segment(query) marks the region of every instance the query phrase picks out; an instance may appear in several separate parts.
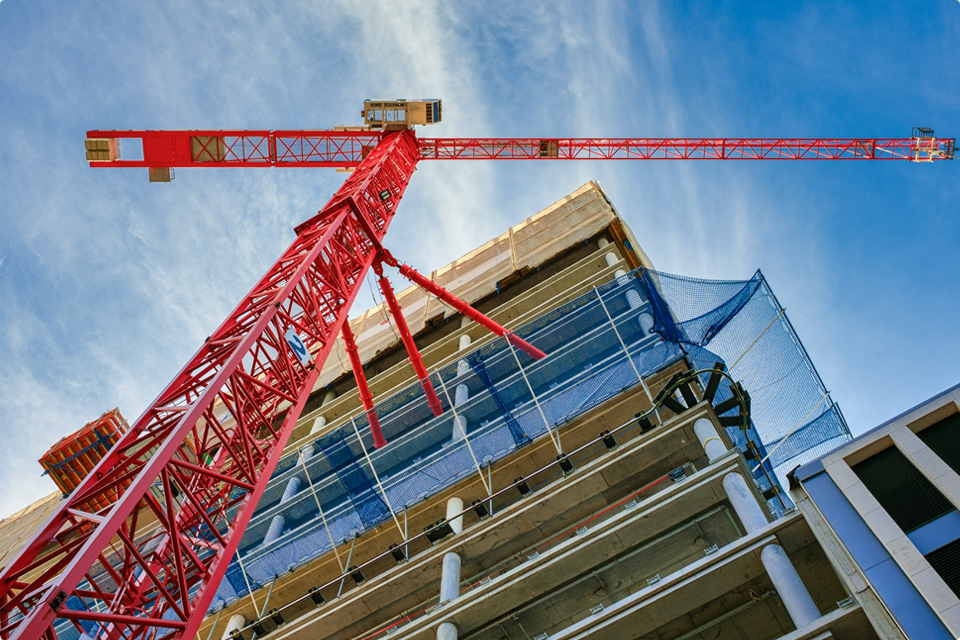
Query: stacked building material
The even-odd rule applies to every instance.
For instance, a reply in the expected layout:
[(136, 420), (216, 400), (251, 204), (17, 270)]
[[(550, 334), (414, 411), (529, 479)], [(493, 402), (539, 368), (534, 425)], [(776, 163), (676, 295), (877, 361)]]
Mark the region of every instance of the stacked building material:
[[(39, 460), (45, 474), (49, 474), (64, 495), (69, 495), (93, 469), (99, 461), (129, 427), (117, 408), (103, 414), (74, 433), (62, 438), (45, 453)], [(123, 484), (102, 498), (94, 499), (87, 507), (90, 512), (98, 511), (117, 499), (127, 484)]]

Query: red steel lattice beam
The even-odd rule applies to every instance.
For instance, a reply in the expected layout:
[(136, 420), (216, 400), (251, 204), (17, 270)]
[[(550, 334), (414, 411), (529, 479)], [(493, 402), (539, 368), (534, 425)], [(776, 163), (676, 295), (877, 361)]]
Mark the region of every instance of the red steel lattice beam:
[[(413, 132), (385, 134), (320, 213), (302, 226), (295, 241), (175, 378), (0, 575), (0, 637), (54, 640), (53, 623), (57, 617), (94, 625), (110, 639), (193, 638), (318, 376), (319, 365), (325, 360), (370, 267), (416, 165), (419, 151)], [(120, 499), (94, 515), (85, 512), (80, 506), (129, 482)], [(243, 152), (269, 154), (261, 144)], [(305, 345), (312, 356), (295, 351)]]
[[(492, 138), (424, 138), (418, 142), (422, 160), (913, 160), (952, 159), (956, 142), (949, 138), (857, 138), (835, 139), (801, 138), (618, 138), (596, 139)], [(140, 139), (143, 150), (143, 160), (90, 161), (91, 167), (356, 167), (385, 134), (378, 131), (229, 131), (200, 130), (196, 131), (88, 131), (88, 139)]]

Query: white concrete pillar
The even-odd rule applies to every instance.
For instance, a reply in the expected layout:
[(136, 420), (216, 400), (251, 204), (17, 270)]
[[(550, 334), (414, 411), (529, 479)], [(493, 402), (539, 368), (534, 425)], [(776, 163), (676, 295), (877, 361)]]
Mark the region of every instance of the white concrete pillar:
[(319, 416), (321, 417), (316, 418), (311, 428), (310, 435), (314, 435), (320, 432), (327, 424), (327, 419), (323, 416)]
[[(466, 438), (467, 426), (466, 417), (458, 414), (453, 421), (454, 427), (452, 436), (453, 442)], [(454, 400), (454, 407), (458, 407), (464, 403), (469, 399), (469, 387), (465, 384), (458, 384), (455, 389)], [(457, 366), (457, 375), (458, 377), (467, 375), (470, 371), (470, 365), (464, 360), (459, 360)]]
[(600, 249), (602, 249), (610, 245), (610, 242), (605, 238), (600, 238), (598, 241), (598, 245)]
[(469, 348), (471, 344), (472, 340), (469, 334), (465, 334), (460, 336), (458, 346), (458, 351), (463, 351)]
[(616, 254), (612, 252), (608, 252), (604, 257), (607, 266), (613, 266), (620, 262), (620, 259), (616, 255)]
[(461, 513), (463, 510), (463, 500), (457, 497), (452, 497), (447, 501), (446, 510), (446, 518), (450, 524), (455, 534), (459, 534), (462, 530), (463, 526), (463, 517)]
[(454, 552), (450, 552), (444, 555), (442, 563), (442, 570), (440, 594), (440, 603), (442, 604), (456, 599), (459, 595), (459, 591), (461, 564), (460, 556)]
[[(310, 435), (314, 435), (323, 429), (327, 423), (327, 419), (322, 415), (315, 420), (310, 432)], [(321, 408), (336, 398), (336, 394), (332, 391), (327, 391), (320, 405)]]
[[(788, 557), (780, 545), (772, 544), (765, 547), (761, 552), (761, 560), (780, 598), (798, 629), (821, 617), (820, 613)], [(748, 534), (760, 529), (768, 523), (758, 502), (741, 474), (733, 472), (723, 477), (723, 486), (732, 504)]]
[(820, 613), (783, 548), (778, 544), (770, 544), (761, 550), (761, 560), (780, 598), (797, 628), (801, 628), (820, 618)]
[(743, 476), (735, 471), (724, 476), (722, 483), (725, 491), (734, 509), (744, 526), (748, 534), (753, 532), (767, 525), (768, 521), (754, 495), (750, 490)]
[(282, 504), (290, 500), (298, 491), (301, 485), (301, 481), (299, 477), (295, 476), (290, 478), (280, 501), (281, 505)]
[(458, 636), (458, 631), (455, 625), (450, 622), (444, 622), (439, 625), (437, 632), (437, 640), (457, 640)]
[(706, 418), (700, 418), (694, 424), (694, 430), (697, 437), (704, 449), (709, 461), (712, 461), (725, 453), (727, 449), (712, 422)]
[(631, 310), (639, 308), (642, 304), (642, 300), (640, 295), (635, 289), (631, 289), (626, 292), (625, 296), (629, 306)]
[[(285, 516), (277, 514), (272, 520), (267, 532), (264, 537), (263, 544), (268, 544), (274, 541), (282, 535), (285, 524)], [(290, 478), (283, 494), (280, 500), (280, 504), (284, 504), (295, 496), (301, 485), (301, 481), (299, 477), (295, 476)]]
[(642, 313), (638, 320), (642, 330), (643, 330), (645, 335), (649, 335), (655, 323), (654, 319), (652, 315), (648, 313)]
[(240, 614), (234, 614), (228, 619), (226, 627), (222, 636), (222, 640), (229, 640), (234, 631), (236, 631), (246, 626), (246, 620), (244, 616)]

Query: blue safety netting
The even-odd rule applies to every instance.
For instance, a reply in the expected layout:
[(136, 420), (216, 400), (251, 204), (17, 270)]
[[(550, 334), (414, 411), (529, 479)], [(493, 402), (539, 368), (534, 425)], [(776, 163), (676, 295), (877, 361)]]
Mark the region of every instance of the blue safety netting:
[[(519, 328), (516, 333), (549, 355), (537, 361), (502, 338), (492, 341), (429, 374), (445, 411), (435, 418), (418, 381), (375, 406), (388, 446), (375, 450), (366, 415), (359, 414), (337, 430), (286, 455), (277, 466), (240, 543), (239, 550), (217, 592), (212, 609), (229, 603), (359, 534), (393, 518), (395, 514), (439, 492), (539, 438), (556, 436), (567, 422), (637, 384), (641, 380), (682, 359), (698, 369), (709, 369), (716, 361), (725, 362), (753, 397), (753, 421), (748, 434), (759, 446), (770, 478), (782, 478), (790, 467), (850, 436), (839, 409), (825, 393), (822, 382), (761, 273), (746, 281), (704, 281), (639, 269), (590, 291)], [(737, 428), (727, 430), (735, 443), (743, 449), (745, 437)], [(761, 468), (753, 473), (763, 487), (770, 486)], [(730, 397), (730, 391), (722, 386), (717, 401)]]
[[(648, 288), (670, 313), (658, 313), (655, 329), (684, 346), (689, 360), (699, 368), (707, 368), (716, 361), (715, 354), (730, 368), (732, 377), (741, 382), (752, 398), (753, 429), (766, 449), (768, 469), (786, 487), (786, 474), (797, 465), (827, 452), (852, 437), (839, 407), (830, 396), (787, 316), (762, 273), (758, 270), (751, 279), (744, 281), (711, 281), (648, 271), (641, 276)], [(720, 399), (731, 397), (728, 391)]]

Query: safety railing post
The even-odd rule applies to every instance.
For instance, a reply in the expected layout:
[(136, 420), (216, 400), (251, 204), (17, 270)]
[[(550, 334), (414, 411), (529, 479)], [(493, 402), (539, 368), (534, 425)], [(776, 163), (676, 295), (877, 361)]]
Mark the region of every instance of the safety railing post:
[(456, 408), (456, 404), (451, 397), (448, 389), (443, 379), (440, 369), (438, 368), (435, 372), (440, 383), (442, 389), (447, 399), (454, 417), (455, 428), (461, 430), (463, 438), (480, 477), (481, 483), (487, 490), (490, 496), (490, 490), (486, 487), (481, 468), (473, 450), (467, 432), (467, 424), (465, 418), (462, 422)]
[[(593, 288), (613, 330), (619, 341), (626, 357), (634, 371), (638, 380), (642, 385), (647, 396), (652, 405), (654, 405), (654, 399), (648, 386), (637, 368), (629, 351), (605, 303), (599, 290), (594, 286)], [(655, 411), (659, 421), (659, 413)]]
[(562, 447), (559, 436), (559, 431), (554, 435), (550, 424), (547, 419), (537, 396), (529, 380), (511, 341), (510, 342), (509, 335), (504, 338), (518, 366), (519, 371), (525, 382), (544, 423), (548, 433), (557, 450), (558, 454), (562, 454)]

